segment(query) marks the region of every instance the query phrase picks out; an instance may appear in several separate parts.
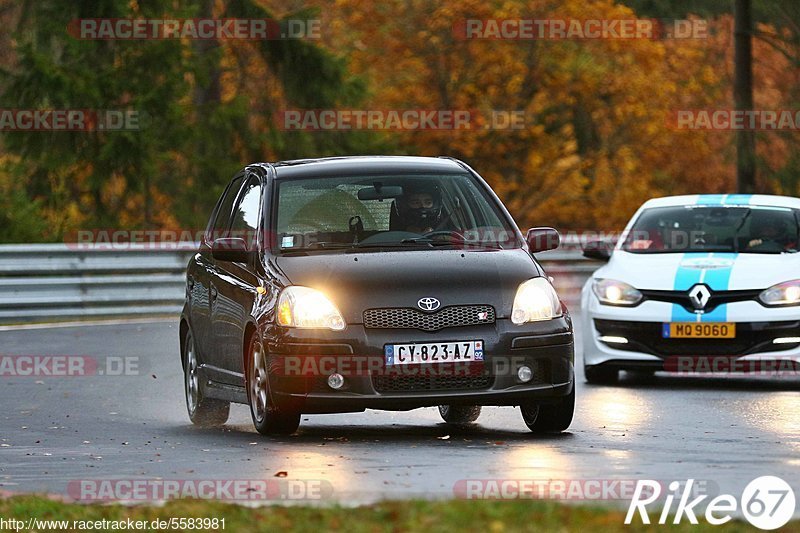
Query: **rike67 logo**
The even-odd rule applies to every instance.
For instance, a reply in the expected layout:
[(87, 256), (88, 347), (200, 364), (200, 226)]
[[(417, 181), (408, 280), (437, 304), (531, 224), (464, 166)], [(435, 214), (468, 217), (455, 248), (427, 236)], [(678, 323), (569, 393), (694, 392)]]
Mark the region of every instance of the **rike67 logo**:
[[(751, 481), (745, 488), (739, 500), (728, 494), (718, 495), (706, 503), (707, 495), (700, 495), (690, 501), (691, 497), (697, 495), (693, 491), (694, 479), (688, 479), (685, 484), (673, 480), (669, 485), (669, 491), (663, 499), (663, 505), (657, 524), (666, 524), (670, 516), (674, 514), (672, 523), (678, 525), (685, 518), (692, 524), (698, 524), (697, 509), (705, 505), (705, 520), (712, 525), (721, 525), (732, 520), (733, 514), (740, 510), (749, 523), (762, 530), (773, 530), (783, 526), (792, 518), (795, 510), (795, 496), (791, 486), (782, 479), (774, 476), (762, 476)], [(648, 506), (662, 500), (662, 488), (659, 482), (651, 480), (638, 480), (625, 520), (625, 524), (631, 524), (637, 512), (643, 524), (651, 524)], [(673, 504), (677, 499), (677, 504), (673, 511)]]

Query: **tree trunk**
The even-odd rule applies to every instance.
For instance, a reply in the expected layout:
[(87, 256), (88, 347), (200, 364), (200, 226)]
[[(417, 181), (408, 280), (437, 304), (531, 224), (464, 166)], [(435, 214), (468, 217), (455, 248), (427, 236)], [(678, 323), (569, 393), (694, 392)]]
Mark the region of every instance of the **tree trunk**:
[[(734, 15), (735, 21), (734, 26), (735, 56), (734, 91), (735, 109), (746, 111), (753, 109), (752, 48), (752, 19), (751, 0), (735, 0)], [(737, 188), (739, 193), (752, 193), (756, 192), (755, 159), (755, 131), (742, 129), (736, 131), (737, 161)]]

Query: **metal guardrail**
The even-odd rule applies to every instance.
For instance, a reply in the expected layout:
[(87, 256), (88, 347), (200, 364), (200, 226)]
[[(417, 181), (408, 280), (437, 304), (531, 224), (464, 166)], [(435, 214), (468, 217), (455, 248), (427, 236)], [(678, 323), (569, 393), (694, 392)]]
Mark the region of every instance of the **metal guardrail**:
[(0, 245), (0, 323), (12, 323), (106, 317), (169, 315), (178, 315), (183, 304), (186, 264), (195, 249), (193, 245), (163, 249), (128, 247), (121, 249), (106, 247), (89, 248), (85, 246), (66, 244), (47, 244), (43, 245)]
[[(21, 245), (0, 245), (0, 324), (53, 321), (95, 318), (176, 315), (180, 312), (184, 298), (185, 268), (196, 247), (190, 244), (164, 249), (129, 246), (123, 248), (104, 246), (92, 248), (85, 245), (57, 244)], [(536, 255), (554, 282), (561, 296), (570, 307), (578, 304), (581, 286), (598, 264), (580, 257), (580, 251), (571, 247)]]

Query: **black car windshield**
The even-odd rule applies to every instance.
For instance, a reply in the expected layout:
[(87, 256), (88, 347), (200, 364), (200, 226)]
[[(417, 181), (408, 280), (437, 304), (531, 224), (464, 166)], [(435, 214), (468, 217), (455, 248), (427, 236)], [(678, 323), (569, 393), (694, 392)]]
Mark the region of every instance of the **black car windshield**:
[(672, 206), (646, 209), (637, 219), (622, 244), (622, 249), (629, 252), (642, 254), (680, 252), (788, 253), (797, 253), (800, 234), (798, 211), (789, 208), (758, 206), (723, 207), (719, 206)]
[(275, 251), (283, 253), (314, 250), (361, 250), (384, 248), (411, 249), (460, 246), (481, 249), (517, 248), (522, 246), (517, 231), (482, 185), (472, 175), (464, 174), (419, 175), (351, 176), (276, 180), (276, 192), (273, 199), (273, 226), (276, 236)]

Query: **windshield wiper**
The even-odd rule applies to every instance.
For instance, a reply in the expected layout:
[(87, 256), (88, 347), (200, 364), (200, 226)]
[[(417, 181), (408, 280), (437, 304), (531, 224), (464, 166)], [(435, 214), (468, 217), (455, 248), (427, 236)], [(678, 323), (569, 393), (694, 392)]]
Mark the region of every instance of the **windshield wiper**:
[(429, 244), (430, 246), (453, 245), (461, 244), (450, 240), (432, 239), (428, 237), (419, 237), (415, 238), (402, 239), (401, 244)]
[(350, 243), (334, 242), (322, 241), (311, 243), (304, 248), (310, 249), (319, 248), (337, 248), (348, 247), (352, 245)]
[(285, 253), (306, 252), (310, 250), (320, 250), (349, 248), (353, 244), (348, 243), (320, 241), (311, 243), (306, 246), (300, 247), (282, 248), (280, 252)]
[(505, 249), (502, 245), (493, 243), (466, 243), (458, 241), (446, 240), (438, 240), (425, 237), (418, 237), (416, 238), (410, 238), (392, 242), (367, 242), (349, 243), (322, 241), (311, 243), (306, 246), (302, 247), (285, 248), (281, 249), (281, 253), (304, 253), (309, 251), (330, 250), (340, 250), (355, 251), (361, 249), (388, 248), (405, 248), (424, 247), (429, 248), (449, 246), (461, 246), (471, 249), (482, 249), (501, 250)]
[(433, 245), (430, 241), (423, 239), (405, 239), (401, 241), (387, 242), (375, 242), (359, 243), (352, 248), (395, 248), (410, 247), (422, 245)]

